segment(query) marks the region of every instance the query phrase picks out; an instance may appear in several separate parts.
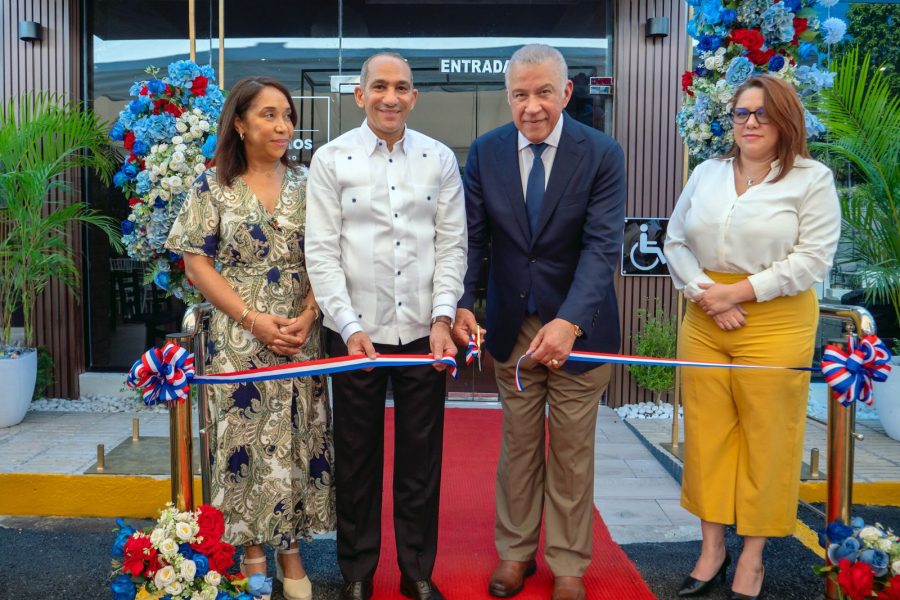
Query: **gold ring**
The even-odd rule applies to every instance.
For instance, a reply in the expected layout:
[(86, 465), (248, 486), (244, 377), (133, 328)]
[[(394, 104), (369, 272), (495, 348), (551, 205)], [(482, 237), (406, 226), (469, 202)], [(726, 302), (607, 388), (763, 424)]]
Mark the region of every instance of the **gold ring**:
[(558, 360), (554, 359), (553, 358), (550, 362), (553, 367), (558, 367), (559, 365), (559, 364)]

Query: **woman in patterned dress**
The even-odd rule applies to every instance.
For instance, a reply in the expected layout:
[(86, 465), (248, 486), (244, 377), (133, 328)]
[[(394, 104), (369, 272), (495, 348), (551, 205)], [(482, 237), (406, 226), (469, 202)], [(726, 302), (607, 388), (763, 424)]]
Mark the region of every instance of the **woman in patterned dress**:
[[(317, 305), (306, 274), (303, 249), (306, 169), (288, 163), (286, 152), (296, 124), (297, 114), (287, 89), (274, 79), (254, 77), (241, 80), (232, 89), (221, 114), (215, 158), (217, 165), (198, 177), (171, 231), (166, 247), (184, 255), (187, 276), (215, 308), (210, 325), (210, 373), (227, 372), (321, 358)], [(225, 384), (210, 387), (215, 429), (212, 446), (212, 503), (223, 511), (226, 523), (225, 541), (246, 547), (241, 570), (247, 575), (266, 572), (263, 543), (278, 549), (277, 562), (287, 600), (311, 598), (311, 587), (297, 549), (297, 540), (334, 529), (333, 455), (329, 405), (324, 377), (302, 378), (246, 384)]]

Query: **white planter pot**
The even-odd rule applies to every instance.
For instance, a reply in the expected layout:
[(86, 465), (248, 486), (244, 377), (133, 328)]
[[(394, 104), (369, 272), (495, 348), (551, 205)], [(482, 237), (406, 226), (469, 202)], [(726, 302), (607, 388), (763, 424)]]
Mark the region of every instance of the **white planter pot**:
[(882, 425), (887, 435), (893, 439), (900, 441), (900, 357), (893, 357), (892, 362), (893, 368), (885, 382), (876, 383), (874, 391), (875, 405)]
[(0, 382), (3, 382), (3, 393), (0, 397), (0, 428), (9, 427), (20, 423), (24, 418), (33, 396), (37, 371), (37, 352), (32, 349), (25, 351), (23, 355), (16, 359), (0, 359)]

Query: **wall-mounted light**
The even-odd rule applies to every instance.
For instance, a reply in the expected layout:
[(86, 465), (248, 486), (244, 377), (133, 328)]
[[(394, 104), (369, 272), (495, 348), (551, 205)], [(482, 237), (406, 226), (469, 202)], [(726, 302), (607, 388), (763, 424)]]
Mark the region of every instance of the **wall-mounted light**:
[(36, 22), (24, 20), (20, 20), (18, 25), (19, 39), (23, 41), (41, 41), (42, 37), (41, 24)]
[(650, 17), (646, 23), (646, 37), (651, 38), (666, 38), (669, 34), (669, 17)]

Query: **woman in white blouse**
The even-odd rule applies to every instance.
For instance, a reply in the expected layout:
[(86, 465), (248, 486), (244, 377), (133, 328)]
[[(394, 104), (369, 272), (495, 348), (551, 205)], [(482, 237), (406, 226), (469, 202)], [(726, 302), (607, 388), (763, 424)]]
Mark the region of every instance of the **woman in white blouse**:
[[(690, 300), (677, 346), (681, 359), (759, 365), (810, 366), (819, 311), (812, 285), (823, 279), (831, 265), (840, 233), (840, 210), (831, 170), (810, 158), (806, 142), (804, 109), (794, 89), (780, 79), (759, 74), (738, 87), (733, 100), (734, 146), (725, 156), (702, 163), (693, 171), (669, 222), (665, 251), (674, 283)], [(685, 422), (685, 459), (681, 504), (700, 518), (703, 537), (701, 555), (679, 591), (679, 597), (705, 595), (718, 577), (724, 580), (731, 558), (725, 547), (725, 525), (733, 525), (745, 540), (732, 583), (732, 600), (756, 599), (764, 579), (762, 556), (767, 537), (791, 535), (794, 530), (809, 379), (805, 372), (684, 368), (683, 375)]]

